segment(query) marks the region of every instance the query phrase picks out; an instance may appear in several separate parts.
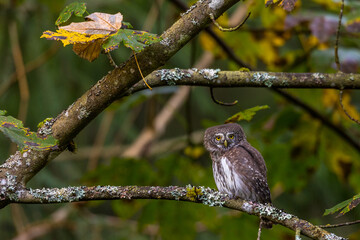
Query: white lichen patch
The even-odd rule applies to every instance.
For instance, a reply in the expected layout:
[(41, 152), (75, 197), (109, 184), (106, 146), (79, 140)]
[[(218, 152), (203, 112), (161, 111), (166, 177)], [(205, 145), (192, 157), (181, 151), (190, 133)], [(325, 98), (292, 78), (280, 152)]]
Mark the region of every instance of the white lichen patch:
[(201, 74), (204, 78), (212, 81), (218, 78), (219, 77), (218, 74), (220, 71), (220, 69), (201, 69), (200, 71), (199, 69), (199, 74)]
[(89, 116), (90, 113), (88, 112), (84, 106), (80, 107), (78, 110), (79, 114), (78, 114), (77, 118), (80, 120)]
[(170, 46), (171, 42), (172, 41), (168, 38), (165, 38), (161, 40), (160, 43), (161, 44), (165, 46)]
[(281, 210), (274, 207), (270, 205), (261, 205), (263, 204), (259, 205), (254, 209), (255, 211), (255, 212), (259, 213), (260, 216), (271, 216), (271, 217), (279, 220), (280, 221), (281, 221), (293, 218), (294, 216), (290, 214), (286, 213)]
[(255, 82), (264, 83), (264, 85), (268, 87), (272, 87), (273, 83), (273, 81), (277, 78), (274, 76), (269, 74), (269, 73), (264, 72), (262, 73), (257, 73), (253, 74), (252, 78), (250, 80), (251, 82)]
[(224, 0), (211, 0), (210, 4), (209, 2), (209, 6), (212, 10), (216, 10), (218, 9), (224, 4)]
[(334, 233), (330, 233), (326, 235), (325, 234), (324, 239), (329, 240), (344, 240), (347, 238), (340, 237), (334, 234)]
[(192, 19), (191, 22), (193, 25), (198, 26), (201, 24), (195, 19)]
[(249, 202), (244, 202), (242, 206), (242, 209), (246, 212), (252, 212), (253, 207), (254, 206), (248, 203)]
[(188, 9), (185, 13), (181, 13), (180, 16), (183, 16), (189, 13), (195, 8), (197, 7), (197, 4), (201, 4), (204, 0), (200, 0), (197, 2)]
[(162, 81), (166, 81), (168, 85), (175, 85), (176, 83), (176, 81), (180, 80), (186, 77), (186, 78), (190, 78), (191, 77), (191, 73), (188, 71), (184, 71), (178, 68), (174, 68), (176, 69), (162, 69), (157, 71), (156, 76), (161, 78), (159, 79)]
[(217, 206), (222, 207), (225, 202), (226, 197), (227, 199), (227, 194), (221, 193), (215, 190), (208, 187), (200, 186), (201, 194), (198, 199), (204, 204), (210, 206)]
[(313, 77), (316, 79), (325, 79), (325, 76), (323, 74), (319, 73), (313, 73)]
[(33, 197), (37, 199), (41, 202), (47, 202), (51, 203), (62, 202), (69, 202), (78, 201), (84, 197), (85, 196), (85, 192), (84, 187), (70, 187), (66, 188), (61, 188), (45, 189), (47, 188), (39, 189), (32, 189), (30, 188), (29, 192)]

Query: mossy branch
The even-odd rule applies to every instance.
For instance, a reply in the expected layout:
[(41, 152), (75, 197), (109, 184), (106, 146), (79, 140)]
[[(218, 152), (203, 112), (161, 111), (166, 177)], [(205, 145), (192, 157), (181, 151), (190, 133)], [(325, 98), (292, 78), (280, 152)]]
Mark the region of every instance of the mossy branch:
[(305, 235), (313, 239), (345, 239), (336, 235), (314, 225), (291, 214), (289, 214), (275, 207), (247, 201), (230, 199), (224, 194), (209, 188), (201, 186), (200, 187), (187, 185), (187, 187), (171, 186), (166, 187), (152, 186), (95, 186), (91, 187), (83, 186), (78, 187), (56, 188), (30, 189), (21, 188), (16, 190), (8, 190), (4, 197), (11, 203), (41, 204), (48, 203), (62, 203), (97, 200), (142, 199), (172, 200), (179, 201), (184, 201), (196, 203), (201, 203), (210, 206), (215, 206), (224, 207), (244, 212), (248, 214), (268, 219), (273, 222), (284, 226), (295, 231), (300, 230), (301, 234)]

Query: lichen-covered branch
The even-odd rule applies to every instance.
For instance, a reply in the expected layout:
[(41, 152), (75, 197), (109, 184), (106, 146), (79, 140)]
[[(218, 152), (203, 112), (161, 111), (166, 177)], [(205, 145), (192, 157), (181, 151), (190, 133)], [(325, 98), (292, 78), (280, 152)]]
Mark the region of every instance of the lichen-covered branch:
[[(124, 95), (126, 91), (139, 81), (141, 81), (141, 77), (134, 58), (132, 57), (120, 66), (111, 71), (55, 118), (43, 131), (53, 135), (59, 142), (58, 150), (17, 152), (6, 160), (4, 164), (0, 165), (0, 208), (6, 206), (8, 202), (3, 198), (4, 188), (9, 187), (2, 185), (11, 176), (13, 180), (17, 182), (16, 188), (21, 188), (39, 171), (50, 161), (63, 151), (74, 137), (109, 105), (120, 97)], [(222, 1), (210, 0), (206, 1), (200, 0), (190, 9), (182, 15), (180, 19), (161, 35), (162, 41), (152, 44), (143, 51), (137, 54), (137, 58), (142, 71), (145, 76), (163, 65), (177, 52), (209, 24), (211, 20), (208, 14), (212, 13), (215, 17), (219, 16), (239, 0), (220, 0)]]
[[(328, 73), (306, 73), (262, 72), (251, 71), (247, 72), (235, 71), (220, 71), (220, 69), (174, 69), (164, 69), (155, 71), (146, 77), (147, 82), (153, 87), (156, 87), (170, 85), (188, 85), (225, 88), (228, 87), (244, 87), (287, 88), (323, 88), (346, 89), (360, 89), (360, 74), (346, 73), (336, 73), (332, 74)], [(143, 83), (139, 82), (133, 88), (129, 89), (128, 94), (136, 92), (146, 88)]]
[(314, 239), (340, 240), (344, 238), (338, 236), (314, 225), (291, 214), (286, 213), (278, 208), (272, 206), (241, 200), (229, 199), (226, 195), (214, 190), (203, 186), (197, 187), (188, 185), (187, 187), (169, 186), (170, 187), (147, 186), (98, 186), (90, 187), (82, 186), (78, 187), (56, 188), (30, 189), (20, 189), (12, 191), (10, 189), (5, 196), (8, 201), (12, 203), (26, 203), (30, 204), (45, 203), (60, 203), (84, 201), (97, 200), (132, 199), (157, 199), (168, 200), (185, 201), (204, 204), (210, 206), (215, 206), (224, 207), (244, 212), (249, 214), (263, 217), (268, 219), (275, 223), (280, 224), (295, 231), (298, 229), (302, 234)]

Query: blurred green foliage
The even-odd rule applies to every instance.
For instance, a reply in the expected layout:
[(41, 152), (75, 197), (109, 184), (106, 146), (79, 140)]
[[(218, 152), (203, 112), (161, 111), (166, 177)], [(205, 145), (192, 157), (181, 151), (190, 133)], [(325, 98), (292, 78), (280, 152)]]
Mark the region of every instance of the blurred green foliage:
[[(337, 134), (301, 108), (268, 89), (215, 89), (216, 97), (225, 102), (240, 100), (236, 107), (223, 107), (212, 102), (207, 88), (194, 87), (188, 104), (180, 109), (166, 128), (165, 133), (144, 151), (143, 156), (135, 159), (120, 157), (121, 149), (125, 149), (136, 140), (144, 127), (151, 125), (156, 115), (176, 90), (176, 86), (143, 91), (114, 103), (83, 130), (75, 139), (78, 146), (78, 154), (64, 153), (52, 162), (29, 182), (28, 187), (58, 187), (72, 185), (201, 185), (215, 188), (210, 159), (207, 153), (189, 154), (185, 147), (201, 147), (201, 141), (177, 139), (192, 131), (203, 130), (210, 125), (222, 123), (229, 117), (243, 109), (266, 104), (270, 109), (258, 112), (250, 123), (242, 123), (250, 143), (264, 155), (268, 169), (268, 178), (274, 205), (286, 211), (317, 224), (351, 221), (360, 217), (360, 210), (356, 208), (337, 220), (332, 216), (322, 216), (325, 210), (351, 197), (360, 192), (360, 153)], [(54, 225), (37, 239), (255, 239), (258, 225), (256, 217), (221, 208), (212, 208), (205, 205), (160, 200), (100, 201), (72, 204), (44, 205), (12, 205), (0, 210), (0, 230), (2, 239), (10, 239), (38, 224), (43, 227), (54, 222), (53, 213), (69, 208), (69, 213), (63, 221)], [(65, 109), (112, 68), (103, 54), (93, 64), (77, 57), (70, 48), (39, 38), (43, 31), (54, 28), (54, 23), (64, 6), (70, 3), (65, 1), (36, 0), (0, 1), (0, 109), (6, 109), (9, 115), (18, 116), (22, 97), (15, 75), (16, 70), (15, 63), (20, 58), (11, 49), (17, 46), (10, 31), (17, 32), (29, 89), (28, 108), (24, 125), (35, 132), (37, 124), (47, 117), (55, 117)], [(338, 1), (300, 1), (292, 14), (276, 7), (264, 8), (264, 1), (248, 1), (238, 3), (217, 21), (225, 25), (238, 8), (249, 6), (252, 15), (243, 28), (236, 32), (219, 34), (241, 60), (254, 69), (267, 71), (320, 72), (336, 72), (333, 57), (334, 33), (325, 40), (316, 38), (318, 32), (322, 25), (314, 20), (319, 16), (338, 17)], [(160, 34), (175, 22), (181, 12), (170, 1), (114, 0), (104, 1), (88, 0), (86, 9), (113, 14), (120, 11), (135, 28)], [(295, 96), (356, 139), (360, 140), (360, 127), (345, 116), (338, 102), (337, 90), (288, 90)], [(166, 64), (165, 68), (191, 68), (205, 51), (211, 51), (216, 58), (210, 67), (232, 70), (239, 69), (206, 34), (202, 34), (182, 49)], [(343, 71), (359, 73), (360, 43), (357, 36), (344, 30), (341, 35), (340, 54)], [(344, 93), (344, 106), (359, 120), (360, 95), (355, 91)], [(263, 230), (263, 239), (294, 239), (294, 233), (280, 226), (274, 226), (272, 230)], [(359, 227), (353, 226), (333, 230), (337, 234), (355, 239), (360, 239)], [(0, 158), (5, 160), (14, 150), (7, 138), (0, 135)], [(118, 49), (112, 55), (116, 63), (126, 61), (132, 52), (126, 49)], [(154, 154), (149, 153), (157, 144), (176, 139), (173, 148), (162, 148)], [(113, 151), (117, 154), (97, 153), (99, 139), (103, 139), (100, 146)], [(151, 8), (160, 15), (148, 15)], [(90, 171), (90, 161), (98, 166)], [(147, 25), (154, 20), (153, 26)]]

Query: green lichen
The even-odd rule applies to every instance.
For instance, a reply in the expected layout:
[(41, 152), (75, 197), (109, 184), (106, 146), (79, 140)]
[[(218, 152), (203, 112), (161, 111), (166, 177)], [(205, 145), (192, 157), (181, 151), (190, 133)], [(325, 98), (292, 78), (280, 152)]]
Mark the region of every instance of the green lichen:
[(38, 127), (39, 131), (38, 131), (40, 135), (49, 136), (47, 135), (52, 135), (52, 128), (51, 128), (54, 122), (54, 118), (46, 118), (46, 119), (39, 123), (37, 127)]
[(238, 71), (243, 72), (250, 72), (250, 69), (245, 67), (241, 67)]
[(41, 122), (36, 126), (39, 128), (41, 128), (45, 125), (52, 120), (54, 119), (52, 118), (47, 118)]
[(203, 195), (202, 191), (201, 189), (194, 186), (188, 185), (186, 187), (186, 197), (188, 197), (191, 201), (195, 201), (202, 195)]

